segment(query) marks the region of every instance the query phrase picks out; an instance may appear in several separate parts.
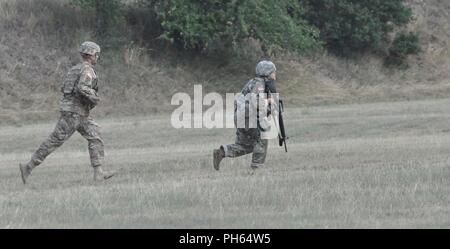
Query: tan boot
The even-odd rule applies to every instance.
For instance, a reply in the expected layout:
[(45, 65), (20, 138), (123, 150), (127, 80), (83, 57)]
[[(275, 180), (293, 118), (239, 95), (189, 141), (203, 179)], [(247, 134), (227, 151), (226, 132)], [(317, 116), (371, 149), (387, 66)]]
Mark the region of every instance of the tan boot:
[(19, 166), (21, 173), (21, 177), (24, 185), (25, 184), (27, 183), (27, 178), (31, 175), (32, 167), (30, 167), (29, 163), (27, 164), (19, 164)]
[(114, 176), (117, 173), (114, 171), (108, 172), (103, 170), (100, 165), (99, 167), (94, 167), (94, 180), (97, 181), (101, 181), (106, 180)]
[(215, 169), (218, 170), (220, 169), (220, 163), (225, 156), (225, 155), (222, 149), (215, 149), (213, 153), (213, 164)]

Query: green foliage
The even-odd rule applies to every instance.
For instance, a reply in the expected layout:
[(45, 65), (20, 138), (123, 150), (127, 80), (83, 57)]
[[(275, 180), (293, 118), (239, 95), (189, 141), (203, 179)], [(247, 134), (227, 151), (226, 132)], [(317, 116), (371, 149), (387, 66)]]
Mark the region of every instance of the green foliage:
[(301, 53), (313, 52), (325, 46), (333, 53), (342, 56), (350, 56), (366, 52), (387, 55), (389, 64), (395, 64), (405, 60), (407, 56), (420, 48), (419, 43), (410, 35), (398, 36), (393, 43), (388, 36), (394, 29), (405, 25), (409, 22), (412, 14), (411, 10), (405, 6), (405, 0), (250, 0), (243, 1), (235, 0), (143, 0), (128, 2), (126, 10), (123, 0), (70, 0), (73, 4), (96, 11), (96, 30), (99, 38), (104, 38), (110, 43), (120, 35), (108, 37), (120, 21), (127, 20), (129, 25), (141, 25), (142, 39), (152, 42), (156, 38), (170, 42), (180, 49), (201, 52), (215, 50), (226, 55), (230, 50), (236, 52), (243, 48), (246, 41), (254, 40), (264, 53), (270, 56), (279, 51), (285, 51)]
[(407, 33), (404, 32), (397, 34), (397, 35), (392, 44), (389, 50), (389, 56), (386, 58), (385, 63), (388, 66), (394, 66), (407, 69), (408, 65), (406, 61), (408, 55), (416, 55), (421, 52), (421, 48), (419, 42), (419, 38), (417, 34), (411, 32)]
[(100, 36), (104, 36), (111, 27), (123, 20), (124, 15), (123, 4), (121, 0), (69, 0), (72, 4), (80, 6), (82, 8), (95, 10), (96, 20), (96, 33)]
[(302, 52), (320, 47), (317, 30), (299, 18), (302, 8), (297, 0), (249, 0), (245, 1), (227, 0), (148, 0), (147, 2), (152, 12), (157, 14), (163, 30), (161, 37), (170, 41), (186, 49), (192, 49), (200, 51), (219, 45), (229, 48), (236, 49), (244, 39), (252, 38), (261, 42), (263, 50), (269, 54), (281, 50), (288, 50)]
[(326, 42), (326, 46), (337, 55), (346, 56), (361, 52), (386, 52), (389, 44), (388, 33), (392, 31), (394, 27), (404, 25), (408, 23), (412, 14), (411, 10), (404, 5), (405, 0), (303, 0), (299, 0), (307, 7), (304, 16), (309, 22), (320, 29), (322, 39)]

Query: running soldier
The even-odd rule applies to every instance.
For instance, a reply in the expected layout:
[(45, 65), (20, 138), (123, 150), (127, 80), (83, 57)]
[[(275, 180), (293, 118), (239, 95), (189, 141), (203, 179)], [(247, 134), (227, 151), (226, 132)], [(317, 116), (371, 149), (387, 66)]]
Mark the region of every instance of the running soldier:
[(33, 155), (28, 163), (19, 165), (23, 182), (25, 185), (33, 169), (42, 163), (46, 157), (59, 147), (66, 141), (77, 131), (88, 141), (88, 146), (91, 164), (94, 170), (94, 180), (99, 181), (108, 179), (114, 176), (115, 172), (105, 172), (102, 168), (102, 161), (104, 157), (104, 144), (100, 134), (99, 127), (89, 115), (91, 110), (99, 103), (100, 99), (98, 95), (98, 77), (93, 67), (98, 61), (100, 52), (100, 48), (95, 42), (83, 42), (79, 49), (83, 62), (71, 68), (63, 81), (61, 87), (62, 97), (60, 101), (60, 117), (54, 130)]
[[(267, 98), (265, 104), (261, 105), (262, 102), (254, 98), (249, 98), (248, 95), (261, 96), (266, 93), (276, 93), (274, 82), (276, 79), (276, 67), (271, 61), (260, 61), (256, 68), (256, 77), (248, 82), (242, 90), (240, 95), (235, 102), (235, 124), (237, 128), (235, 144), (224, 145), (213, 151), (213, 165), (216, 170), (220, 170), (220, 162), (226, 157), (234, 158), (253, 153), (250, 167), (252, 172), (264, 165), (268, 147), (268, 140), (261, 136), (266, 131), (271, 128), (266, 115), (249, 115), (249, 113), (258, 113), (261, 108), (265, 108), (267, 115), (274, 111), (274, 98)], [(251, 125), (252, 121), (253, 116), (258, 125)], [(244, 121), (246, 125), (239, 125), (239, 120)]]

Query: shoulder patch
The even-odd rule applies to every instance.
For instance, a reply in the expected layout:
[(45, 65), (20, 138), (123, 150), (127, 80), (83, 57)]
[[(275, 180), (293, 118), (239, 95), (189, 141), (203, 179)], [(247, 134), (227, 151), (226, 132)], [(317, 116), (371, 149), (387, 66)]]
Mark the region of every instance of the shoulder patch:
[(92, 76), (89, 72), (84, 75), (84, 79), (88, 80), (92, 80), (93, 77)]
[(82, 75), (90, 78), (91, 79), (95, 78), (95, 74), (94, 70), (90, 67), (88, 66), (86, 66), (83, 68)]
[(93, 72), (91, 70), (87, 70), (86, 75), (86, 77), (90, 78), (90, 79), (94, 78)]
[(264, 81), (258, 80), (260, 79), (255, 79), (254, 84), (256, 85), (254, 85), (256, 93), (257, 92), (264, 92), (265, 88), (265, 86)]

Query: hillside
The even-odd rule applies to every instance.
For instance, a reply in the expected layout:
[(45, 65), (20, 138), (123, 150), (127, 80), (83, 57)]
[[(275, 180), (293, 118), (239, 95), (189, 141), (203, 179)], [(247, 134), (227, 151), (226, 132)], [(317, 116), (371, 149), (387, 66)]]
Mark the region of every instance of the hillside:
[[(374, 56), (364, 56), (355, 60), (347, 60), (328, 55), (304, 58), (282, 55), (272, 59), (279, 65), (279, 89), (291, 106), (305, 106), (338, 103), (408, 100), (430, 98), (444, 98), (450, 96), (450, 14), (450, 2), (442, 0), (410, 0), (409, 4), (414, 11), (414, 20), (408, 28), (419, 32), (424, 52), (417, 58), (412, 58), (411, 67), (404, 71), (396, 71), (383, 68), (381, 59)], [(81, 41), (93, 39), (93, 14), (68, 5), (66, 1), (48, 0), (35, 1), (29, 0), (0, 0), (0, 75), (0, 124), (10, 123), (17, 124), (56, 117), (58, 96), (58, 85), (67, 69), (78, 61), (77, 48)], [(123, 34), (114, 46), (104, 47), (98, 71), (102, 80), (100, 92), (104, 100), (101, 106), (94, 111), (96, 116), (140, 115), (166, 111), (172, 109), (170, 105), (171, 96), (178, 91), (193, 93), (193, 84), (203, 84), (205, 92), (236, 92), (253, 73), (253, 67), (258, 59), (258, 54), (247, 61), (231, 58), (197, 56), (187, 53), (181, 53), (169, 48), (153, 49), (132, 38), (139, 32), (146, 32), (137, 27), (116, 27)]]

